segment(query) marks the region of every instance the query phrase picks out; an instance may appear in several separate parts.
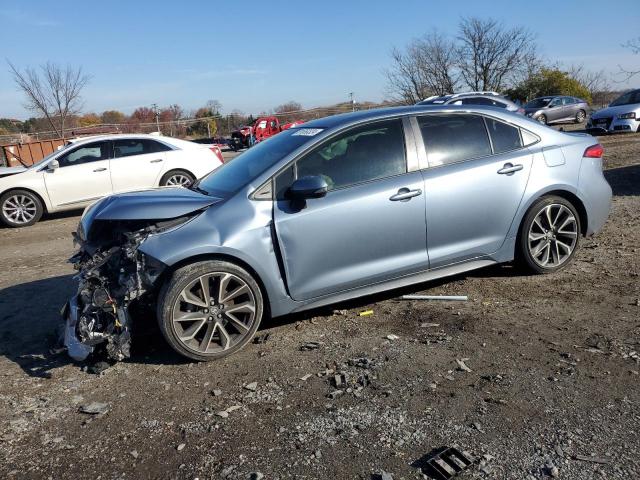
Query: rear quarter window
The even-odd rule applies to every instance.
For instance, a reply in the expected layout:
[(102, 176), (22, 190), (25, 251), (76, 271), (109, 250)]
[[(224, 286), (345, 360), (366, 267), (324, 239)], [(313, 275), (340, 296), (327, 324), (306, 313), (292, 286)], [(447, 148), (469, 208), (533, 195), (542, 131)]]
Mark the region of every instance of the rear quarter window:
[(507, 124), (491, 118), (485, 118), (487, 126), (491, 139), (493, 147), (493, 152), (497, 154), (517, 149), (522, 147), (522, 141), (519, 129)]

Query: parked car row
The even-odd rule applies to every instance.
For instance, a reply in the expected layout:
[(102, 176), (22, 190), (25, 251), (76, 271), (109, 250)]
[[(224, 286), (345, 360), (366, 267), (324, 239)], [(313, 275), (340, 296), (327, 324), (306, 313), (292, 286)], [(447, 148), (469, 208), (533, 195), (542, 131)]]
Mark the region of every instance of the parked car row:
[(115, 193), (164, 186), (187, 186), (223, 164), (221, 150), (191, 142), (168, 137), (149, 135), (102, 135), (71, 140), (62, 148), (29, 167), (0, 168), (0, 220), (9, 227), (24, 227), (36, 223), (45, 211), (50, 213), (82, 208), (100, 198)]
[(545, 96), (533, 99), (522, 107), (496, 92), (469, 92), (447, 95), (433, 96), (421, 101), (416, 105), (480, 105), (496, 107), (523, 114), (543, 124), (550, 124), (564, 122), (584, 123), (587, 119), (586, 128), (595, 132), (605, 133), (612, 132), (640, 132), (640, 89), (626, 92), (610, 104), (608, 108), (599, 110), (589, 115), (590, 107), (585, 100), (573, 96), (557, 95)]

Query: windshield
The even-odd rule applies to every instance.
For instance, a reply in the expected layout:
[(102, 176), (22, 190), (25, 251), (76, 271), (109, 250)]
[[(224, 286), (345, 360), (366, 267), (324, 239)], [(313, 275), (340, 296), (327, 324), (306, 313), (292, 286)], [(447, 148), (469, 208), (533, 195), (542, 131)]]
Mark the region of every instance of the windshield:
[(291, 128), (255, 145), (232, 160), (218, 168), (192, 186), (205, 191), (211, 195), (225, 198), (236, 192), (283, 158), (313, 138), (322, 129), (296, 128)]
[(545, 107), (549, 104), (552, 99), (553, 98), (537, 98), (526, 104), (525, 104), (524, 108), (541, 108)]
[(609, 106), (619, 106), (623, 105), (636, 104), (640, 103), (640, 90), (634, 90), (636, 91), (631, 91), (624, 94), (612, 102)]
[(29, 169), (34, 169), (38, 167), (50, 159), (54, 156), (69, 148), (69, 147), (73, 145), (73, 143), (68, 143), (63, 147), (51, 153), (32, 165), (28, 166)]

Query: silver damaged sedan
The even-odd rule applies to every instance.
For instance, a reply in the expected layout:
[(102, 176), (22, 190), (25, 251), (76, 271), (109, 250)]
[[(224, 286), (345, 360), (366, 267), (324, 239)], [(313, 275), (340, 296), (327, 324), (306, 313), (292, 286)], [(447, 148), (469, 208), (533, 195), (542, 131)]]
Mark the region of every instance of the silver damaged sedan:
[(79, 287), (62, 312), (66, 320), (65, 343), (71, 356), (79, 360), (100, 354), (116, 361), (130, 355), (131, 329), (145, 316), (155, 316), (166, 341), (179, 353), (194, 360), (212, 360), (234, 353), (250, 342), (261, 320), (513, 260), (532, 273), (552, 273), (569, 265), (582, 237), (601, 230), (610, 210), (611, 190), (602, 173), (602, 147), (590, 135), (559, 132), (502, 108), (459, 106), (418, 106), (373, 110), (322, 118), (287, 130), (255, 146), (188, 188), (165, 188), (107, 196), (86, 209), (74, 237), (80, 248), (71, 260), (79, 272)]

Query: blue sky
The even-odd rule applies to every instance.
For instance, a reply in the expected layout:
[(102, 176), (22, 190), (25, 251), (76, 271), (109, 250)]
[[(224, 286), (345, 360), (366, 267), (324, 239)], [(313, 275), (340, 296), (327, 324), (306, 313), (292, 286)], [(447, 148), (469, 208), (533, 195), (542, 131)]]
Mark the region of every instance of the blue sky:
[[(389, 64), (389, 50), (394, 46), (400, 46), (434, 28), (454, 36), (461, 14), (501, 19), (508, 25), (522, 25), (536, 33), (541, 52), (548, 60), (583, 64), (590, 69), (617, 72), (617, 64), (638, 67), (640, 59), (622, 48), (620, 44), (640, 34), (640, 0), (565, 0), (424, 1), (328, 0), (315, 2), (271, 0), (263, 1), (109, 1), (22, 1), (0, 0), (0, 41), (4, 56), (20, 67), (33, 66), (49, 61), (82, 66), (93, 78), (84, 93), (85, 111), (119, 110), (130, 113), (136, 106), (178, 103), (188, 110), (202, 106), (208, 99), (218, 99), (226, 112), (236, 109), (254, 114), (293, 99), (308, 108), (346, 100), (349, 92), (355, 92), (356, 100), (383, 100), (386, 84), (382, 69)], [(28, 118), (29, 114), (22, 106), (23, 101), (1, 58), (0, 63), (0, 117)]]

